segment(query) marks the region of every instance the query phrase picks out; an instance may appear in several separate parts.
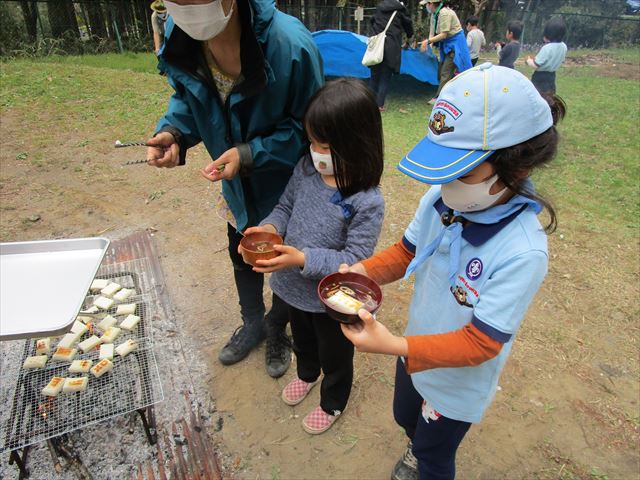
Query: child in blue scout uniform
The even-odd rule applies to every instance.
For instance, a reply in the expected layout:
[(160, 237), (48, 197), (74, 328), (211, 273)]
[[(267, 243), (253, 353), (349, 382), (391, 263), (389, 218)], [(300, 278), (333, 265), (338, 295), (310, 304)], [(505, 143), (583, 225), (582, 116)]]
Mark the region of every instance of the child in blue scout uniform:
[(531, 79), (534, 85), (540, 92), (556, 93), (556, 72), (564, 61), (567, 50), (566, 44), (562, 41), (566, 33), (566, 27), (564, 21), (561, 17), (556, 17), (551, 19), (545, 24), (544, 33), (544, 40), (545, 44), (538, 53), (535, 58), (527, 57), (526, 63), (535, 69)]
[(329, 317), (317, 294), (318, 282), (325, 276), (336, 271), (340, 264), (356, 262), (372, 254), (380, 234), (384, 211), (384, 201), (378, 187), (383, 170), (383, 141), (381, 116), (374, 95), (362, 81), (351, 79), (341, 79), (328, 83), (314, 96), (305, 115), (304, 122), (311, 149), (298, 164), (276, 208), (261, 222), (261, 226), (248, 229), (247, 234), (257, 231), (277, 232), (284, 237), (285, 245), (274, 247), (282, 254), (271, 260), (260, 260), (255, 270), (264, 273), (271, 272), (270, 285), (275, 295), (288, 305), (295, 353), (297, 358), (297, 377), (284, 388), (281, 399), (289, 405), (299, 405), (324, 372), (321, 385), (320, 404), (303, 419), (302, 424), (307, 433), (318, 434), (329, 429), (346, 407), (352, 385), (354, 346), (343, 336), (339, 323)]
[(212, 160), (202, 171), (203, 176), (213, 182), (221, 181), (224, 207), (231, 212), (227, 229), (230, 256), (239, 300), (242, 323), (219, 353), (219, 359), (225, 366), (240, 361), (267, 336), (266, 367), (270, 377), (280, 377), (287, 369), (292, 355), (286, 331), (286, 316), (281, 314), (281, 307), (275, 300), (265, 322), (265, 307), (263, 299), (263, 275), (252, 271), (237, 252), (242, 230), (257, 224), (275, 207), (299, 158), (304, 138), (302, 118), (310, 98), (324, 82), (321, 56), (309, 32), (300, 21), (277, 10), (273, 0), (201, 0), (196, 4), (190, 0), (166, 0), (164, 4), (169, 14), (166, 25), (166, 38), (159, 55), (159, 68), (175, 91), (170, 100), (167, 111), (158, 123), (147, 154), (148, 164), (158, 167), (171, 167), (184, 164), (188, 149), (202, 142)]
[(363, 324), (342, 327), (344, 333), (360, 351), (398, 355), (394, 401), (394, 418), (404, 429), (410, 441), (406, 454), (395, 466), (392, 478), (450, 479), (455, 477), (455, 452), (471, 424), (479, 422), (493, 398), (500, 375), (524, 315), (545, 276), (548, 262), (546, 235), (536, 215), (546, 206), (551, 216), (547, 231), (555, 229), (556, 217), (550, 204), (536, 193), (529, 174), (555, 156), (558, 140), (555, 122), (565, 114), (564, 104), (558, 97), (542, 97), (527, 78), (515, 70), (486, 63), (456, 77), (443, 88), (431, 114), (428, 135), (401, 160), (399, 169), (414, 179), (433, 185), (421, 200), (419, 207), (401, 242), (350, 268), (384, 284), (416, 273), (407, 329), (402, 337), (395, 336), (363, 309), (359, 313)]

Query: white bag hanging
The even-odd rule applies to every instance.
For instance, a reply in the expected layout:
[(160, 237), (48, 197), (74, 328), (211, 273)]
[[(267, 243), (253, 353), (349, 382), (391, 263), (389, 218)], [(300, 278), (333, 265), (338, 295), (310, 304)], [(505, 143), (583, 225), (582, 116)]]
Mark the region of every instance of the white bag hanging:
[(367, 47), (361, 63), (365, 66), (373, 66), (381, 63), (384, 57), (384, 45), (387, 31), (393, 20), (397, 12), (396, 9), (391, 16), (384, 30), (378, 34), (368, 38)]

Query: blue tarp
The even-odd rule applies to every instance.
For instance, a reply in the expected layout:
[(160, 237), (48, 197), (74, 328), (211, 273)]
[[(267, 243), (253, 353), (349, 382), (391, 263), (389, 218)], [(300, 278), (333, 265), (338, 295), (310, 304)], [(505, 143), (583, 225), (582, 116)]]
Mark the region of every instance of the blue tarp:
[[(324, 62), (324, 70), (326, 76), (344, 76), (362, 78), (370, 78), (370, 69), (360, 63), (366, 49), (367, 37), (352, 32), (339, 30), (323, 30), (311, 33), (319, 49)], [(438, 65), (437, 59), (430, 51), (422, 53), (417, 49), (402, 50), (401, 66), (400, 73), (410, 75), (419, 80), (434, 85), (439, 84), (437, 75)]]

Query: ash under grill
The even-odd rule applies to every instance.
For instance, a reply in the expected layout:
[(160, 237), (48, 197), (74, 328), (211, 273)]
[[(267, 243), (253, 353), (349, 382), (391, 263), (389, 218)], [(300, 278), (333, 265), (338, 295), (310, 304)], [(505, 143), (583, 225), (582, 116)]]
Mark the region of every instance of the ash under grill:
[[(120, 303), (136, 303), (136, 314), (142, 319), (131, 332), (123, 330), (114, 343), (119, 344), (129, 339), (136, 340), (138, 348), (125, 357), (114, 355), (113, 370), (96, 379), (90, 372), (83, 374), (73, 374), (68, 371), (70, 362), (54, 361), (50, 358), (43, 369), (29, 370), (20, 368), (28, 356), (36, 355), (34, 339), (26, 340), (21, 359), (16, 358), (16, 368), (5, 370), (2, 374), (3, 389), (8, 385), (16, 385), (10, 408), (4, 409), (9, 415), (2, 415), (3, 425), (0, 453), (10, 451), (12, 460), (17, 462), (22, 473), (24, 466), (22, 461), (26, 456), (29, 446), (111, 418), (137, 411), (141, 416), (150, 444), (156, 441), (154, 413), (151, 406), (164, 398), (157, 365), (153, 350), (152, 319), (156, 314), (155, 285), (150, 284), (147, 265), (140, 259), (102, 266), (96, 278), (109, 279), (126, 288), (134, 288), (137, 294)], [(53, 376), (70, 377), (88, 376), (89, 381), (85, 391), (72, 393), (61, 393), (56, 397), (45, 397), (40, 393)], [(83, 354), (79, 348), (74, 360), (83, 359), (93, 360), (93, 366), (98, 362), (99, 353), (97, 349)], [(83, 309), (92, 305), (94, 296), (88, 294)], [(116, 305), (105, 313), (115, 316)], [(23, 459), (16, 454), (18, 449), (23, 449)], [(83, 335), (81, 341), (93, 334), (89, 331)], [(7, 375), (7, 370), (17, 371), (16, 375)], [(97, 317), (93, 323), (97, 324), (101, 317)], [(56, 347), (52, 341), (52, 352)]]

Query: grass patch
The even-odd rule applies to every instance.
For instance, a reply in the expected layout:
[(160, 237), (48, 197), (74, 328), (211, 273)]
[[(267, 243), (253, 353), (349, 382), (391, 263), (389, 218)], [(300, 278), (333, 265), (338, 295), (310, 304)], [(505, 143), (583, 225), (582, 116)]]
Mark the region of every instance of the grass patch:
[[(637, 233), (640, 209), (638, 194), (640, 171), (637, 155), (640, 148), (637, 120), (640, 109), (637, 81), (602, 77), (594, 67), (581, 65), (564, 65), (558, 73), (558, 91), (568, 104), (568, 116), (560, 126), (562, 140), (559, 157), (549, 168), (535, 173), (534, 178), (540, 191), (549, 195), (558, 207), (561, 228), (573, 227), (594, 232), (612, 231)], [(72, 148), (85, 148), (108, 138), (126, 140), (146, 138), (164, 111), (172, 91), (165, 79), (155, 73), (155, 55), (129, 53), (14, 60), (2, 63), (0, 90), (0, 115), (12, 111), (28, 121), (47, 122), (58, 139), (60, 132), (70, 128), (84, 132), (82, 140), (73, 142)], [(386, 175), (402, 175), (395, 168), (398, 162), (426, 133), (430, 106), (426, 103), (436, 89), (406, 76), (393, 77), (384, 115)], [(607, 55), (613, 58), (638, 60), (638, 49), (617, 49), (604, 51), (578, 51), (571, 54)], [(13, 154), (15, 159), (26, 160), (29, 152), (18, 151)], [(39, 158), (28, 157), (30, 161), (41, 162)], [(522, 68), (529, 77), (532, 69)], [(51, 139), (33, 139), (46, 142)]]

